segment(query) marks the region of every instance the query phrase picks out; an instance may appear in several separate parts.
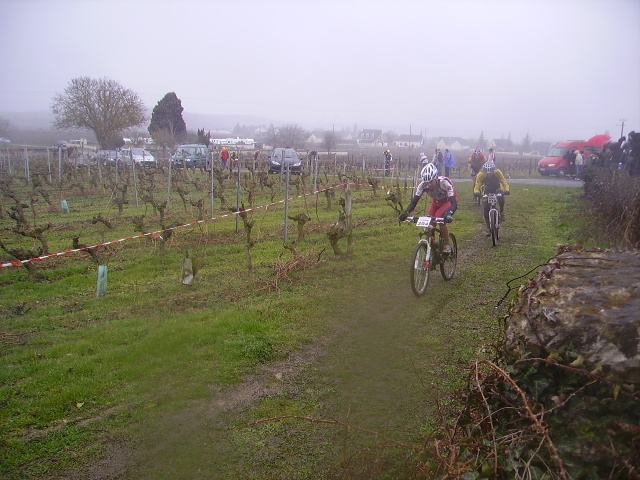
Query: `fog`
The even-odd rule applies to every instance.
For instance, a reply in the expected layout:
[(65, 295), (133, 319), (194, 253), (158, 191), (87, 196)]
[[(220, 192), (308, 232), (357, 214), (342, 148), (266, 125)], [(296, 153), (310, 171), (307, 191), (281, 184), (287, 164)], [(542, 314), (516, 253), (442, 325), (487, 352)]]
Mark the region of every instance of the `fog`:
[[(636, 0), (439, 0), (235, 0), (229, 1), (97, 0), (0, 0), (0, 117), (12, 112), (49, 111), (53, 95), (63, 92), (73, 77), (111, 78), (137, 93), (150, 110), (167, 92), (175, 92), (188, 113), (242, 116), (243, 121), (270, 124), (298, 123), (306, 128), (375, 128), (436, 136), (450, 136), (511, 138), (518, 143), (527, 134), (535, 140), (586, 138), (604, 132), (617, 138), (624, 120), (626, 132), (640, 129), (640, 2)], [(187, 125), (189, 129), (232, 128), (235, 125)]]

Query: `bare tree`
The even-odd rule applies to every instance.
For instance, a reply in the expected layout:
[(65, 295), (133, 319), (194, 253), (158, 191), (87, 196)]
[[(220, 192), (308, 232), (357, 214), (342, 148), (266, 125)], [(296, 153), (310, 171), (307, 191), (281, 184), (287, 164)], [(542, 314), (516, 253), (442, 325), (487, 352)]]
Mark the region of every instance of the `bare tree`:
[(304, 147), (310, 133), (297, 124), (289, 124), (276, 128), (272, 123), (264, 134), (263, 139), (265, 144), (275, 147), (288, 147), (296, 149), (300, 149)]
[(323, 145), (329, 154), (336, 149), (338, 137), (334, 131), (325, 131), (323, 138)]
[(4, 137), (8, 136), (8, 135), (12, 128), (12, 123), (10, 120), (3, 117), (0, 117), (0, 136)]
[(132, 142), (134, 146), (140, 147), (144, 147), (144, 140), (146, 137), (145, 132), (136, 129), (132, 129), (127, 131), (127, 138), (131, 139)]
[(296, 124), (288, 124), (281, 127), (278, 131), (278, 139), (281, 143), (275, 146), (290, 147), (296, 149), (300, 149), (304, 147), (306, 141), (310, 134), (300, 126)]
[(484, 135), (484, 131), (481, 131), (480, 135), (477, 141), (477, 147), (481, 149), (487, 148), (486, 147), (487, 143)]
[(385, 133), (385, 137), (388, 145), (392, 145), (394, 141), (398, 138), (398, 136), (397, 132), (393, 131), (390, 130)]
[(267, 130), (262, 136), (263, 137), (263, 141), (266, 145), (275, 146), (280, 144), (278, 137), (278, 131), (272, 123)]
[(101, 147), (105, 149), (110, 149), (116, 146), (121, 140), (122, 133), (125, 129), (140, 125), (146, 121), (145, 107), (141, 100), (135, 92), (125, 88), (115, 81), (105, 78), (97, 80), (89, 77), (79, 77), (72, 80), (63, 93), (56, 94), (53, 99), (52, 110), (55, 118), (53, 124), (55, 129), (88, 129), (94, 132)]

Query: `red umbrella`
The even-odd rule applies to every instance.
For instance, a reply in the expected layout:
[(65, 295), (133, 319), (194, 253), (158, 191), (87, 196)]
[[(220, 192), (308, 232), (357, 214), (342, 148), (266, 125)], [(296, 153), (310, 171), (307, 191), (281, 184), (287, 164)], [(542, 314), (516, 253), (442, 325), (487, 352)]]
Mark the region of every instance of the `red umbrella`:
[(592, 146), (601, 148), (610, 141), (612, 137), (608, 135), (604, 134), (600, 134), (594, 136), (588, 140), (585, 146), (588, 147), (588, 146)]

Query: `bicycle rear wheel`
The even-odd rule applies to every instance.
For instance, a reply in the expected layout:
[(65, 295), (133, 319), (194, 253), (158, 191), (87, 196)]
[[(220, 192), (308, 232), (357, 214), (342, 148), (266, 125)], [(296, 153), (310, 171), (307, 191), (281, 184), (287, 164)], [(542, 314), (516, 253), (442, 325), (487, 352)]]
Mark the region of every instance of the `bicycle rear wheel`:
[(442, 277), (446, 280), (449, 280), (453, 278), (456, 269), (457, 263), (457, 242), (455, 237), (453, 233), (449, 233), (449, 236), (451, 248), (451, 253), (447, 254), (441, 254), (441, 258), (440, 269)]
[(430, 271), (431, 257), (431, 248), (428, 242), (420, 242), (416, 247), (410, 269), (410, 276), (412, 291), (416, 296), (420, 296), (424, 294), (428, 284)]
[(499, 228), (499, 213), (497, 209), (493, 208), (489, 210), (489, 223), (492, 241), (493, 246), (496, 246), (498, 242)]

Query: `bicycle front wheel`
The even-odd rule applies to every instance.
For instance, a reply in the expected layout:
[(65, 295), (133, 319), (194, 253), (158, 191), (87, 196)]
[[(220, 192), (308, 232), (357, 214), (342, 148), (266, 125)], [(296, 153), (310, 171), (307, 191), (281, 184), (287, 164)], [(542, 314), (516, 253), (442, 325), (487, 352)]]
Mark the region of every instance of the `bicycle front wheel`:
[(431, 245), (427, 242), (420, 242), (416, 247), (410, 269), (410, 276), (412, 291), (417, 296), (422, 296), (426, 291), (429, 279), (431, 260)]
[(499, 213), (497, 209), (493, 208), (489, 210), (489, 220), (490, 230), (492, 241), (493, 246), (496, 246), (498, 242), (499, 228)]
[(446, 280), (449, 280), (453, 278), (456, 269), (457, 263), (457, 243), (456, 238), (453, 233), (449, 233), (450, 244), (451, 248), (451, 253), (446, 254), (442, 254), (442, 260), (440, 264), (440, 269), (442, 277)]

